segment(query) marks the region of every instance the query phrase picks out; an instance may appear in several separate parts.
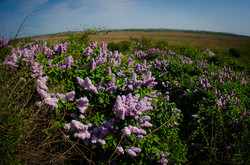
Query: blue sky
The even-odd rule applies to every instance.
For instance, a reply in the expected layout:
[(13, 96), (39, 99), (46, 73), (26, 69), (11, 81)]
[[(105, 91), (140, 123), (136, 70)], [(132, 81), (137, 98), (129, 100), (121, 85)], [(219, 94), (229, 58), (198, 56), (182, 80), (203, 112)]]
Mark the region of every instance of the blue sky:
[(26, 16), (33, 11), (38, 10), (29, 16), (25, 23), (25, 25), (20, 34), (19, 37), (23, 37), (29, 35), (36, 35), (61, 32), (72, 30), (82, 30), (81, 25), (95, 26), (97, 28), (115, 29), (124, 28), (162, 28), (179, 29), (200, 30), (204, 30), (222, 32), (226, 32), (250, 36), (250, 0), (0, 0), (0, 39), (13, 37), (17, 32), (19, 26)]

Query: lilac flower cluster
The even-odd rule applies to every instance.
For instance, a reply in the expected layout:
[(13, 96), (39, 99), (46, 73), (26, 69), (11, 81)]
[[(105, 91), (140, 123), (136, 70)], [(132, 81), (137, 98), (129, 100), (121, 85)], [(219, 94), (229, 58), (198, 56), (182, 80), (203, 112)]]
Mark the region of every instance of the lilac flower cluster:
[(68, 68), (69, 69), (71, 69), (71, 63), (75, 62), (74, 61), (71, 55), (69, 56), (66, 58), (65, 57), (66, 64), (65, 65), (61, 65), (59, 68), (59, 69), (64, 70)]
[(221, 91), (216, 89), (215, 88), (214, 93), (215, 95), (220, 96), (221, 96)]
[(105, 138), (110, 135), (118, 133), (118, 127), (113, 125), (113, 122), (108, 121), (104, 121), (101, 126), (96, 127), (91, 131), (91, 135), (90, 142), (93, 144), (100, 143), (102, 145), (106, 145), (106, 141)]
[(17, 68), (15, 67), (18, 67), (19, 64), (17, 58), (18, 60), (18, 58), (15, 52), (14, 53), (12, 49), (12, 52), (10, 56), (6, 57), (3, 63), (3, 65), (8, 65), (12, 68), (11, 69)]
[(87, 76), (84, 80), (79, 77), (77, 77), (77, 80), (80, 85), (80, 86), (84, 87), (85, 90), (88, 90), (96, 94), (98, 93), (97, 89), (92, 83), (91, 81)]
[(124, 150), (122, 146), (119, 144), (116, 148), (116, 149), (120, 154), (124, 154)]
[(168, 156), (171, 154), (168, 152), (167, 151), (166, 155), (162, 152), (161, 153), (157, 153), (161, 155), (161, 159), (156, 162), (160, 165), (167, 165), (168, 161), (166, 158), (167, 155)]
[(58, 45), (56, 43), (53, 48), (53, 49), (55, 53), (59, 55), (63, 53), (66, 53), (67, 49), (67, 43), (66, 41), (63, 45), (62, 43)]
[(154, 81), (155, 79), (156, 78), (152, 77), (152, 75), (151, 71), (149, 71), (146, 73), (146, 77), (142, 77), (142, 79), (141, 80), (137, 80), (136, 76), (138, 75), (135, 73), (132, 74), (132, 76), (130, 80), (131, 85), (133, 86), (133, 90), (141, 87), (144, 86), (148, 88), (152, 88), (154, 86), (158, 84), (158, 83)]
[[(164, 59), (161, 61), (157, 59), (153, 60), (155, 61), (151, 61), (151, 63), (154, 67), (155, 68), (159, 70), (163, 70), (166, 71), (169, 64), (169, 61), (167, 61)], [(163, 73), (166, 74), (166, 73), (167, 72)]]
[[(41, 77), (37, 80), (36, 85), (36, 89), (37, 91), (44, 100), (45, 102), (45, 104), (49, 105), (52, 109), (57, 108), (58, 108), (58, 105), (57, 104), (59, 100), (55, 97), (53, 97), (53, 95), (49, 93), (47, 93), (48, 87), (47, 88), (46, 83), (48, 78), (46, 75), (45, 77)], [(42, 103), (43, 102), (38, 102), (39, 107)]]
[(114, 67), (119, 67), (121, 63), (121, 59), (119, 55), (118, 58), (110, 58), (108, 62), (111, 64), (113, 64)]
[(228, 95), (224, 95), (219, 98), (216, 103), (216, 105), (222, 107), (226, 107), (226, 106), (229, 102), (233, 101), (233, 98), (235, 98), (235, 102), (234, 103), (235, 105), (239, 105), (240, 104), (240, 100), (237, 99), (239, 98), (235, 97), (235, 94), (233, 90), (232, 93)]
[(129, 125), (128, 127), (124, 127), (121, 131), (125, 136), (130, 137), (132, 133), (142, 135), (146, 135), (147, 133), (144, 129)]
[(126, 150), (127, 154), (131, 156), (132, 157), (136, 157), (136, 153), (141, 152), (141, 149), (137, 147), (133, 147), (132, 145), (131, 149), (128, 149)]
[(108, 81), (108, 86), (105, 91), (108, 93), (113, 92), (115, 92), (116, 91), (118, 86), (116, 85), (115, 84), (115, 77), (112, 77), (112, 79)]
[(107, 74), (109, 75), (113, 74), (112, 73), (111, 67), (108, 67), (107, 70)]
[(2, 42), (2, 43), (0, 47), (1, 48), (5, 48), (6, 46), (9, 42), (9, 40), (8, 39), (4, 39)]
[(39, 62), (31, 62), (32, 70), (31, 77), (33, 78), (37, 77), (41, 77), (43, 74), (43, 67), (41, 64), (39, 67)]
[(103, 52), (107, 51), (107, 43), (102, 42), (101, 46), (100, 47)]
[(250, 115), (250, 113), (247, 113), (247, 109), (245, 107), (244, 109), (241, 113), (241, 116), (237, 119), (233, 120), (233, 121), (234, 124), (238, 124), (242, 122), (243, 119), (246, 114)]
[(122, 72), (124, 71), (120, 71), (116, 73), (118, 75), (116, 76), (120, 78), (125, 77), (125, 74)]
[(157, 97), (160, 95), (162, 95), (162, 93), (160, 92), (157, 91), (159, 90), (153, 90), (155, 91), (151, 91), (151, 93), (148, 93), (147, 96), (149, 99), (147, 100), (152, 100), (152, 98), (156, 98)]
[(127, 66), (131, 66), (136, 62), (134, 61), (130, 58), (128, 58)]
[(88, 46), (86, 49), (85, 53), (84, 51), (83, 53), (85, 57), (90, 57), (92, 54), (93, 50), (91, 46)]
[(137, 59), (145, 58), (148, 54), (141, 50), (139, 50), (139, 51), (135, 53)]
[(208, 80), (208, 78), (206, 79), (203, 78), (206, 76), (202, 75), (204, 76), (198, 78), (198, 80), (200, 83), (200, 84), (202, 87), (204, 89), (212, 87)]
[(125, 119), (125, 116), (131, 116), (135, 118), (135, 119), (139, 119), (139, 115), (142, 115), (142, 112), (145, 111), (149, 111), (153, 109), (153, 108), (150, 102), (146, 101), (149, 99), (146, 97), (145, 97), (138, 102), (140, 95), (138, 94), (134, 96), (133, 97), (131, 93), (130, 92), (127, 96), (123, 95), (122, 96), (118, 95), (115, 102), (113, 110), (114, 111), (116, 112), (116, 117), (117, 117), (123, 120)]
[(136, 64), (134, 69), (135, 73), (139, 74), (142, 73), (147, 73), (147, 71), (149, 71), (152, 66), (153, 65), (150, 65), (146, 66), (146, 61), (144, 58), (144, 62), (143, 60), (142, 64)]
[(44, 51), (43, 49), (43, 55), (49, 59), (51, 59), (53, 54), (54, 54), (54, 51), (52, 50), (48, 47), (47, 48), (47, 44), (45, 41), (43, 44)]
[(94, 59), (92, 58), (89, 64), (88, 63), (88, 67), (87, 71), (89, 71), (96, 68), (96, 64)]
[(92, 124), (90, 123), (87, 125), (85, 125), (79, 121), (73, 120), (72, 119), (71, 123), (67, 123), (64, 127), (65, 130), (67, 131), (71, 131), (75, 132), (74, 135), (75, 137), (80, 139), (84, 141), (84, 142), (88, 141), (88, 140), (91, 136), (90, 132), (88, 130), (91, 126), (92, 128)]
[(97, 46), (97, 41), (95, 42), (89, 43), (89, 47), (91, 47), (93, 49), (97, 47), (98, 45)]
[(88, 109), (89, 101), (86, 97), (82, 98), (82, 96), (80, 99), (76, 99), (77, 107), (80, 113), (81, 113), (79, 117), (82, 119), (83, 119), (86, 117), (82, 114)]
[(139, 126), (143, 128), (146, 127), (152, 127), (153, 125), (149, 122), (148, 121), (152, 118), (149, 116), (144, 116), (140, 119), (139, 120), (137, 124)]
[(196, 68), (196, 69), (200, 68), (200, 67), (204, 69), (207, 69), (207, 60), (200, 60), (202, 61), (196, 60), (196, 65), (197, 63)]

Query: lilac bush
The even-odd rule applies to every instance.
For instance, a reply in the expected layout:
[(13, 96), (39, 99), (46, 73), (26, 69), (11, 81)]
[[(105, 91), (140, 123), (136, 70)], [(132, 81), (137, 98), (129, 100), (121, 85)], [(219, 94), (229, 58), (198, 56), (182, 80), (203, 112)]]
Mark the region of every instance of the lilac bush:
[[(23, 48), (12, 48), (10, 55), (2, 63), (14, 70), (26, 66), (30, 80), (35, 82), (36, 92), (41, 99), (36, 103), (40, 107), (45, 105), (56, 111), (57, 119), (63, 127), (69, 140), (79, 140), (80, 146), (88, 156), (93, 151), (93, 160), (100, 163), (113, 162), (122, 163), (126, 162), (130, 164), (135, 163), (135, 159), (140, 164), (147, 162), (151, 164), (182, 164), (188, 161), (195, 161), (197, 155), (200, 162), (205, 162), (218, 157), (224, 161), (231, 161), (243, 159), (244, 154), (240, 154), (243, 150), (240, 146), (246, 142), (247, 124), (249, 120), (248, 104), (249, 80), (245, 72), (236, 72), (230, 67), (219, 68), (215, 65), (210, 64), (208, 60), (199, 57), (179, 55), (168, 49), (160, 50), (155, 48), (145, 51), (140, 50), (131, 55), (124, 55), (116, 51), (112, 52), (107, 49), (107, 44), (103, 43), (99, 46), (96, 42), (91, 43), (86, 47), (75, 47), (73, 43), (67, 42), (60, 44), (49, 45), (46, 41), (40, 44), (29, 45)], [(205, 153), (210, 153), (211, 159), (207, 157)], [(101, 157), (95, 155), (106, 155)]]

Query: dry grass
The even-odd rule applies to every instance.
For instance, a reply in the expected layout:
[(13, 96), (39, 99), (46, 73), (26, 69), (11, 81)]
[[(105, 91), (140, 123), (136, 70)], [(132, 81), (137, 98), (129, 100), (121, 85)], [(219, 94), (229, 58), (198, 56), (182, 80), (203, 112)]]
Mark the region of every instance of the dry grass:
[(131, 32), (122, 31), (120, 32), (109, 32), (108, 34), (102, 33), (98, 35), (92, 35), (90, 36), (93, 41), (98, 41), (98, 43), (103, 42), (101, 41), (108, 42), (117, 42), (130, 39), (130, 35), (132, 37), (140, 38), (141, 36), (145, 36), (152, 39), (153, 41), (160, 40), (166, 40), (171, 44), (183, 44), (187, 42), (192, 46), (199, 47), (197, 48), (203, 49), (218, 50), (226, 51), (230, 48), (235, 47), (239, 47), (246, 43), (250, 43), (250, 37), (234, 36), (215, 34), (194, 33), (180, 32), (156, 31), (150, 32), (137, 31)]
[[(59, 116), (55, 116), (55, 112), (47, 106), (40, 107), (36, 106), (36, 102), (40, 100), (40, 96), (36, 93), (34, 83), (27, 74), (24, 69), (17, 72), (7, 69), (7, 67), (0, 67), (1, 71), (0, 78), (1, 76), (0, 97), (0, 132), (1, 136), (0, 145), (0, 149), (1, 153), (0, 158), (0, 164), (16, 164), (39, 165), (46, 164), (60, 165), (69, 164), (69, 162), (75, 162), (78, 164), (87, 164), (92, 161), (84, 154), (82, 150), (83, 146), (78, 142), (72, 141), (66, 137), (62, 127), (56, 119), (61, 118), (62, 121), (66, 115), (67, 117), (66, 111)], [(19, 77), (25, 77), (28, 82), (23, 82)]]
[[(241, 47), (245, 44), (250, 43), (250, 37), (238, 36), (229, 35), (215, 34), (198, 33), (184, 32), (159, 31), (157, 31), (147, 32), (143, 31), (114, 31), (106, 33), (101, 33), (94, 35), (90, 35), (90, 37), (92, 41), (96, 41), (99, 43), (104, 42), (108, 43), (112, 41), (116, 43), (122, 41), (129, 41), (130, 37), (139, 38), (142, 36), (145, 36), (152, 39), (153, 41), (160, 40), (166, 40), (171, 44), (181, 44), (188, 43), (192, 46), (199, 48), (202, 50), (209, 49), (214, 51), (219, 50), (224, 51), (228, 51), (229, 48), (237, 47)], [(49, 40), (54, 43), (58, 43), (62, 41), (63, 40), (68, 39), (70, 34), (55, 34), (55, 35), (35, 37), (34, 40), (36, 39), (41, 40), (39, 39)], [(75, 33), (80, 35), (82, 34), (80, 33)]]

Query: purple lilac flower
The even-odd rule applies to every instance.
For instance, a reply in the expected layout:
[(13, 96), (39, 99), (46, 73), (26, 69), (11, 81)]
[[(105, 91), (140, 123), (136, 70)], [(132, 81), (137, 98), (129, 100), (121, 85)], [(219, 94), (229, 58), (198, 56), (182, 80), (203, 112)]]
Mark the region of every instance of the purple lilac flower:
[(137, 139), (141, 139), (145, 136), (142, 135), (139, 135), (138, 134)]
[(5, 48), (9, 41), (8, 39), (4, 39), (2, 42), (2, 43), (1, 47), (4, 48)]
[(198, 114), (196, 114), (191, 116), (194, 118), (197, 118), (198, 116)]
[(87, 58), (88, 57), (92, 54), (93, 50), (89, 45), (86, 49), (86, 53), (85, 51), (84, 54)]
[(101, 46), (101, 50), (104, 51), (108, 50), (107, 49), (107, 43), (102, 42)]
[(91, 139), (90, 137), (91, 143), (95, 144), (96, 143), (100, 143), (101, 145), (105, 145), (106, 143), (105, 138), (111, 134), (116, 134), (118, 131), (118, 127), (114, 127), (112, 122), (108, 121), (104, 121), (102, 125), (98, 125), (100, 126), (94, 128), (91, 133)]
[(76, 137), (83, 140), (88, 139), (89, 139), (91, 135), (88, 131), (87, 128), (88, 130), (88, 125), (85, 125), (78, 121), (74, 120), (72, 120), (70, 124), (70, 126), (71, 130), (75, 132), (74, 135)]
[(96, 94), (98, 93), (97, 88), (92, 84), (91, 80), (87, 77), (83, 80), (79, 77), (77, 77), (77, 80), (80, 85), (80, 86), (84, 87), (85, 90), (88, 90)]
[(76, 99), (77, 107), (81, 114), (82, 113), (83, 113), (88, 109), (89, 101), (86, 97), (82, 98), (82, 96), (80, 99)]
[(88, 71), (89, 71), (96, 68), (96, 62), (95, 64), (94, 58), (92, 58), (88, 66), (87, 72)]
[(112, 71), (110, 67), (108, 67), (107, 70), (107, 74), (110, 75), (112, 74)]
[(43, 74), (43, 67), (41, 64), (40, 67), (38, 62), (33, 62), (32, 65), (32, 72), (31, 77), (33, 78), (37, 77), (41, 77)]
[(165, 157), (162, 157), (161, 159), (156, 162), (160, 165), (167, 165), (168, 161)]
[[(58, 93), (57, 92), (56, 97), (60, 99), (65, 99), (66, 95)], [(63, 100), (60, 102), (64, 103), (64, 101)]]
[(37, 89), (41, 89), (47, 91), (48, 90), (48, 86), (47, 88), (46, 83), (48, 78), (46, 75), (45, 77), (41, 77), (37, 80), (36, 85), (36, 87)]
[(70, 69), (71, 69), (71, 63), (74, 62), (74, 61), (71, 55), (67, 57), (66, 60), (66, 67)]
[(132, 132), (131, 131), (128, 127), (126, 127), (121, 130), (124, 135), (128, 137), (130, 136)]
[(36, 107), (37, 105), (40, 109), (41, 107), (43, 103), (44, 102), (40, 101), (38, 103), (37, 101)]
[(134, 91), (133, 85), (129, 84), (127, 87), (128, 91), (132, 92), (133, 91)]
[(112, 79), (108, 81), (108, 85), (109, 87), (114, 86), (115, 86), (114, 82), (115, 84), (115, 77), (112, 77)]
[(116, 147), (117, 151), (121, 154), (124, 154), (124, 150), (122, 146), (120, 144)]
[(130, 155), (132, 157), (136, 157), (136, 152), (131, 149), (127, 149), (126, 151), (128, 155)]
[(121, 78), (121, 77), (125, 77), (125, 74), (122, 73), (122, 71), (118, 72), (117, 71), (117, 76)]
[(80, 119), (84, 119), (86, 117), (82, 114), (80, 114), (79, 117)]
[(96, 42), (92, 42), (92, 45), (90, 42), (89, 45), (91, 48), (96, 48), (97, 46), (97, 40)]
[(141, 148), (135, 147), (132, 146), (131, 149), (135, 152), (141, 152)]
[(57, 104), (59, 100), (56, 98), (55, 98), (48, 97), (44, 99), (46, 104), (50, 106), (52, 109), (52, 110), (59, 107), (58, 106)]
[(16, 54), (14, 51), (14, 49), (13, 49), (10, 56), (6, 57), (3, 63), (4, 65), (8, 65), (12, 68), (11, 69), (18, 67), (17, 55)]
[(63, 45), (62, 43), (58, 45), (54, 45), (53, 49), (55, 53), (59, 54), (59, 55), (66, 52), (67, 50), (67, 43), (66, 41)]
[(167, 96), (162, 100), (166, 101), (169, 101), (170, 100), (169, 95), (165, 95)]
[(153, 125), (147, 121), (143, 123), (138, 124), (143, 128), (144, 127), (149, 127), (147, 128), (153, 127)]
[(219, 106), (222, 106), (222, 98), (218, 99), (216, 104)]
[(70, 91), (72, 92), (67, 93), (65, 97), (65, 99), (69, 101), (73, 101), (75, 95), (75, 91)]
[(72, 124), (69, 123), (65, 124), (64, 128), (67, 132), (68, 131), (71, 129), (71, 125)]
[(51, 61), (48, 61), (47, 66), (47, 67), (51, 68), (49, 67), (52, 67), (52, 65)]
[(127, 64), (129, 66), (133, 65), (135, 62), (134, 60), (133, 62), (131, 58), (129, 58)]
[(140, 95), (138, 94), (134, 96), (133, 97), (131, 93), (130, 92), (127, 96), (123, 95), (122, 96), (118, 95), (116, 99), (116, 101), (114, 105), (113, 111), (117, 112), (116, 113), (116, 117), (118, 117), (123, 120), (125, 119), (125, 116), (133, 116), (134, 118), (138, 118), (138, 116), (142, 114), (143, 111), (149, 111), (153, 109), (153, 108), (150, 102), (146, 101), (149, 99), (146, 97), (145, 97), (142, 99), (137, 103), (138, 99), (139, 99)]
[(173, 123), (174, 126), (178, 126), (178, 123), (176, 122)]
[(107, 93), (114, 92), (117, 90), (117, 86), (113, 86), (106, 88), (106, 90), (105, 90)]
[(62, 65), (58, 68), (61, 70), (63, 70), (67, 69), (67, 66), (66, 65)]
[(104, 85), (103, 87), (102, 81), (101, 81), (96, 84), (95, 85), (95, 86), (98, 91), (104, 91), (105, 89)]

